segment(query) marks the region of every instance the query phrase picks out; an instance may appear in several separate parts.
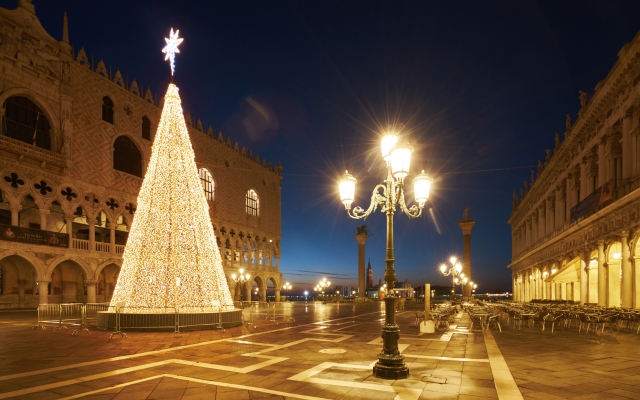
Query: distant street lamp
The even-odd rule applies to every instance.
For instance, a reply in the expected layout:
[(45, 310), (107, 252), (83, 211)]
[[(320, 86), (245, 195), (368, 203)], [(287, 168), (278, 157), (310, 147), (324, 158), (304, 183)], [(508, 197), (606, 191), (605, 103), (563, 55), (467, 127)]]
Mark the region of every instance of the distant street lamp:
[(445, 264), (441, 264), (440, 269), (441, 273), (445, 276), (452, 276), (452, 293), (451, 298), (454, 303), (456, 302), (455, 286), (464, 279), (464, 274), (462, 271), (463, 267), (457, 260), (457, 258), (452, 256), (449, 260), (451, 264), (450, 267)]
[[(423, 171), (413, 179), (415, 200), (419, 204), (407, 208), (404, 197), (404, 179), (409, 174), (411, 157), (413, 148), (407, 144), (399, 142), (398, 136), (393, 133), (386, 133), (381, 140), (381, 148), (382, 156), (386, 163), (386, 179), (383, 184), (379, 184), (374, 187), (369, 208), (365, 210), (357, 205), (351, 212), (351, 206), (355, 199), (355, 187), (357, 180), (346, 171), (339, 183), (340, 198), (349, 218), (358, 219), (366, 218), (380, 206), (382, 212), (386, 213), (387, 219), (386, 254), (386, 268), (384, 277), (392, 294), (396, 277), (394, 266), (394, 246), (393, 217), (398, 206), (410, 218), (420, 217), (430, 192), (431, 180)], [(409, 377), (409, 370), (398, 348), (399, 328), (395, 320), (395, 295), (385, 296), (385, 309), (386, 316), (382, 334), (383, 340), (383, 348), (373, 369), (374, 376), (385, 379), (401, 379)]]
[(331, 282), (329, 280), (328, 282), (326, 278), (323, 278), (318, 284), (316, 287), (316, 291), (321, 291), (323, 299), (323, 303), (326, 303), (325, 290), (326, 289), (330, 286)]
[(235, 280), (236, 284), (236, 297), (238, 294), (238, 288), (240, 288), (240, 301), (244, 301), (244, 294), (246, 290), (246, 282), (248, 282), (250, 278), (250, 274), (248, 272), (245, 276), (244, 271), (242, 268), (239, 271), (239, 276), (234, 273), (232, 275), (232, 279)]
[(283, 285), (282, 290), (285, 291), (289, 291), (293, 288), (292, 287), (289, 282), (287, 282)]

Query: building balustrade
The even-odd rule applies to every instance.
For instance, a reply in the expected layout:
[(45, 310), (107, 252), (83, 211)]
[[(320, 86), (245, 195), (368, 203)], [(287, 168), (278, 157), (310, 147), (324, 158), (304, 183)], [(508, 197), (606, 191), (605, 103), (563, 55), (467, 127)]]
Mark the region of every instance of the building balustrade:
[[(630, 179), (621, 180), (612, 191), (611, 200), (604, 201), (602, 204), (597, 204), (585, 211), (578, 217), (574, 220), (568, 221), (556, 228), (550, 233), (528, 246), (521, 248), (513, 255), (512, 260), (514, 260), (534, 249), (538, 248), (546, 242), (556, 237), (575, 225), (586, 219), (620, 199), (626, 196), (640, 187), (640, 174)], [(593, 192), (599, 196), (601, 189), (600, 187)]]

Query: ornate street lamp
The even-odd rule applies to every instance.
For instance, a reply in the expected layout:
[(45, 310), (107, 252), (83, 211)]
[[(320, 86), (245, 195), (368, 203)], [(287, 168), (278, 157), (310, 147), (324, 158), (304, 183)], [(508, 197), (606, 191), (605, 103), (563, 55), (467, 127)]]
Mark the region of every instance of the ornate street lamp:
[(388, 133), (382, 138), (381, 145), (382, 157), (386, 161), (387, 171), (387, 177), (383, 184), (379, 184), (374, 187), (369, 208), (365, 210), (358, 206), (351, 210), (351, 206), (355, 199), (355, 185), (357, 180), (346, 171), (339, 183), (340, 198), (349, 217), (353, 219), (359, 219), (366, 218), (380, 206), (382, 212), (387, 214), (386, 267), (384, 278), (387, 283), (387, 289), (392, 295), (384, 297), (386, 316), (382, 334), (383, 340), (383, 348), (373, 369), (374, 376), (385, 379), (402, 379), (408, 377), (409, 371), (398, 349), (399, 328), (395, 321), (395, 308), (394, 304), (396, 300), (393, 290), (396, 277), (394, 266), (394, 248), (393, 217), (398, 206), (410, 218), (420, 217), (429, 195), (431, 180), (423, 171), (413, 179), (415, 200), (419, 204), (407, 208), (404, 197), (404, 179), (408, 175), (413, 148), (407, 144), (398, 143), (398, 136), (392, 133)]
[(244, 301), (244, 295), (246, 287), (245, 288), (246, 282), (250, 281), (250, 275), (248, 272), (245, 276), (244, 271), (242, 268), (239, 271), (239, 276), (234, 273), (232, 275), (232, 279), (235, 280), (236, 284), (236, 294), (237, 296), (238, 284), (240, 284), (240, 302)]

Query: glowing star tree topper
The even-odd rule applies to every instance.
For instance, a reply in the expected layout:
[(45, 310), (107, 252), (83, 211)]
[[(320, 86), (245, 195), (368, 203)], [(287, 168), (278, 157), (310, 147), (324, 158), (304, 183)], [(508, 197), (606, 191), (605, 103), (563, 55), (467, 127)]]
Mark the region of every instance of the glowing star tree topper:
[(178, 38), (179, 30), (173, 31), (173, 28), (171, 28), (170, 33), (170, 37), (165, 39), (167, 45), (163, 48), (162, 52), (166, 54), (165, 61), (170, 59), (171, 72), (172, 76), (174, 75), (175, 65), (175, 54), (180, 52), (178, 47), (184, 39), (182, 38)]

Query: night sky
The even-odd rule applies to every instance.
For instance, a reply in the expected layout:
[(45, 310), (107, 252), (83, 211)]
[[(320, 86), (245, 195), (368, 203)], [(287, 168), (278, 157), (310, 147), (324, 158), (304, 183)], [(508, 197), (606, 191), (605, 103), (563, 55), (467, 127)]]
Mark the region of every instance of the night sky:
[[(273, 163), (283, 162), (281, 273), (297, 289), (309, 291), (322, 276), (337, 284), (357, 286), (357, 243), (353, 236), (361, 222), (348, 219), (338, 197), (336, 181), (346, 168), (358, 179), (356, 203), (367, 209), (373, 187), (385, 178), (379, 147), (380, 134), (391, 126), (414, 146), (411, 180), (422, 168), (435, 178), (427, 208), (434, 211), (412, 221), (402, 214), (395, 217), (396, 268), (399, 281), (448, 285), (451, 279), (440, 276), (437, 267), (452, 254), (462, 255), (462, 234), (457, 224), (466, 205), (476, 223), (472, 236), (472, 272), (481, 292), (510, 291), (511, 232), (507, 221), (511, 213), (512, 190), (523, 187), (538, 159), (544, 160), (544, 149), (553, 147), (554, 132), (564, 133), (567, 113), (575, 120), (579, 108), (578, 89), (591, 94), (615, 63), (619, 49), (640, 31), (640, 1), (449, 1), (282, 1), (108, 1), (34, 0), (36, 12), (46, 30), (60, 40), (63, 11), (68, 13), (71, 44), (116, 70), (161, 97), (169, 81), (169, 67), (160, 53), (171, 26), (185, 39), (177, 59), (176, 77), (185, 111)], [(372, 264), (376, 284), (384, 272), (386, 219), (379, 211), (365, 220), (370, 232), (366, 253)], [(14, 8), (17, 0), (0, 0), (1, 7)], [(407, 201), (413, 203), (413, 189), (408, 187)]]

